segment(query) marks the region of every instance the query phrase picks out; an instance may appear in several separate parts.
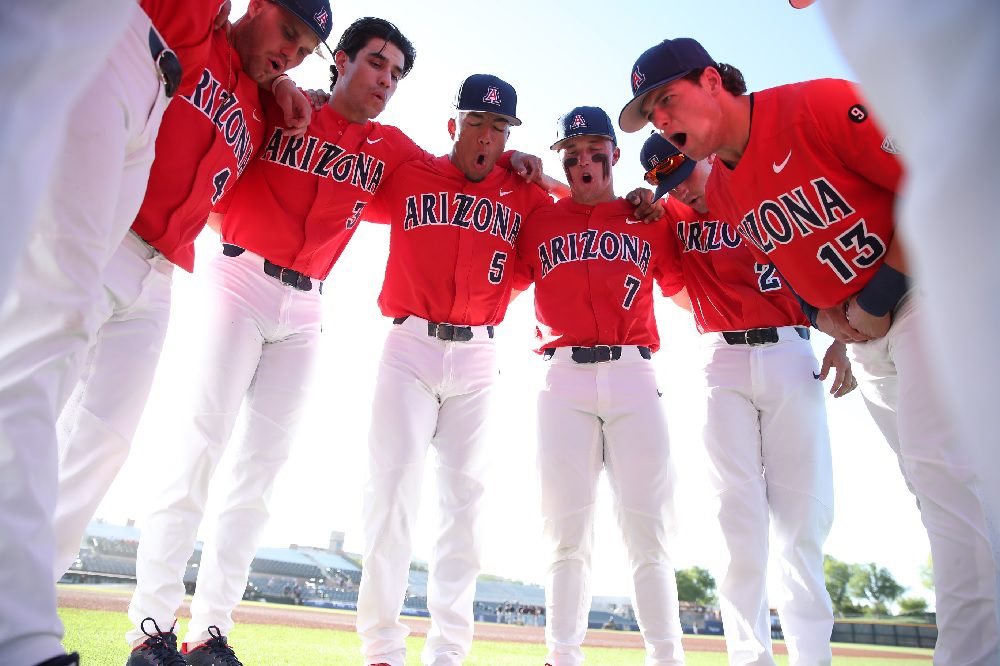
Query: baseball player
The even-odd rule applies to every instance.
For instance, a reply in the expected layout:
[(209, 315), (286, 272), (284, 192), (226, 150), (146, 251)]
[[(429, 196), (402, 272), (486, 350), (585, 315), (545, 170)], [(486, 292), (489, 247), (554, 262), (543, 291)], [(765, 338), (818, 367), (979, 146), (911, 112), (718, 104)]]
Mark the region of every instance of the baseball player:
[[(204, 545), (191, 618), (182, 650), (189, 663), (222, 663), (235, 658), (225, 639), (233, 625), (231, 614), (242, 595), (261, 531), (266, 521), (272, 482), (285, 461), (301, 413), (320, 336), (322, 283), (355, 231), (361, 211), (385, 179), (403, 162), (426, 155), (398, 129), (371, 121), (380, 114), (416, 58), (412, 45), (389, 21), (367, 17), (354, 22), (341, 37), (335, 53), (336, 80), (329, 103), (314, 115), (305, 136), (290, 136), (274, 122), (276, 109), (266, 104), (269, 121), (259, 158), (249, 163), (239, 183), (219, 204), (223, 250), (209, 265), (203, 348), (186, 428), (177, 439), (176, 468), (166, 471), (158, 506), (145, 521), (137, 559), (137, 586), (128, 613), (134, 624), (126, 637), (134, 649), (131, 663), (154, 663), (157, 646), (175, 641), (171, 630), (184, 593), (183, 576), (204, 510), (209, 484), (244, 399), (247, 403), (248, 424), (235, 461), (236, 479), (221, 507), (214, 539)], [(326, 4), (305, 13), (329, 16)]]
[[(61, 648), (62, 628), (55, 611), (55, 593), (51, 581), (54, 543), (51, 524), (56, 495), (57, 446), (55, 420), (79, 374), (80, 364), (98, 325), (96, 309), (101, 297), (101, 272), (133, 221), (143, 196), (160, 119), (170, 97), (188, 92), (195, 84), (207, 56), (210, 34), (224, 4), (218, 0), (195, 0), (178, 8), (174, 2), (144, 0), (127, 5), (120, 23), (125, 27), (108, 51), (103, 66), (73, 106), (68, 130), (63, 135), (59, 126), (51, 129), (64, 139), (48, 189), (0, 306), (0, 562), (0, 590), (0, 664), (34, 664), (54, 657), (56, 663), (75, 663)], [(46, 133), (50, 128), (36, 127), (34, 132)]]
[(910, 287), (901, 244), (894, 241), (894, 208), (901, 172), (894, 145), (879, 128), (854, 85), (837, 79), (803, 82), (746, 95), (742, 77), (734, 67), (717, 64), (697, 41), (683, 38), (661, 42), (640, 55), (631, 72), (633, 99), (623, 108), (619, 122), (623, 129), (634, 132), (649, 122), (692, 160), (718, 154), (707, 188), (708, 209), (733, 222), (760, 262), (771, 262), (807, 306), (816, 327), (851, 345), (854, 369), (870, 412), (898, 457), (907, 484), (915, 494), (930, 540), (935, 574), (938, 638), (935, 658), (942, 665), (996, 663), (1000, 658), (1000, 641), (994, 581), (997, 573), (972, 466), (963, 448), (956, 446), (956, 432), (931, 375), (923, 333), (921, 295)]
[(632, 204), (615, 197), (611, 169), (620, 156), (608, 114), (596, 107), (577, 107), (559, 119), (553, 149), (559, 151), (572, 196), (536, 213), (522, 229), (517, 248), (519, 270), (514, 289), (522, 289), (534, 281), (539, 350), (549, 365), (538, 401), (538, 455), (545, 537), (550, 556), (546, 596), (548, 665), (573, 666), (583, 663), (582, 647), (590, 604), (590, 570), (597, 483), (602, 467), (607, 472), (633, 575), (635, 606), (650, 665), (684, 664), (675, 577), (665, 545), (671, 516), (672, 477), (667, 429), (651, 357), (660, 344), (653, 312), (653, 281), (669, 292), (662, 265), (666, 235), (662, 223), (635, 224)]
[(727, 545), (728, 558), (719, 591), (730, 663), (774, 664), (766, 583), (769, 528), (773, 528), (775, 549), (781, 570), (780, 597), (776, 600), (791, 664), (830, 664), (833, 610), (825, 585), (822, 548), (833, 520), (832, 464), (822, 383), (832, 368), (835, 372), (831, 393), (838, 398), (856, 387), (843, 342), (833, 341), (819, 369), (809, 341), (809, 323), (797, 301), (770, 264), (758, 264), (733, 227), (710, 213), (705, 200), (705, 185), (715, 158), (694, 162), (655, 132), (645, 141), (640, 159), (658, 199), (669, 191), (673, 196), (661, 200), (666, 211), (668, 252), (675, 286), (683, 285), (673, 299), (692, 312), (702, 337), (707, 404), (703, 429), (719, 523)]
[[(837, 0), (821, 4), (827, 21), (871, 102), (900, 147), (908, 175), (897, 206), (902, 234), (913, 259), (914, 271), (924, 290), (928, 329), (934, 360), (962, 432), (961, 442), (972, 456), (994, 545), (994, 557), (1000, 561), (1000, 449), (986, 433), (992, 432), (996, 377), (1000, 375), (1000, 358), (991, 335), (1000, 325), (995, 307), (982, 307), (1000, 293), (1000, 274), (995, 265), (995, 250), (1000, 244), (1000, 225), (995, 224), (996, 204), (993, 196), (998, 173), (992, 157), (1000, 151), (997, 133), (997, 107), (992, 86), (983, 86), (1000, 62), (1000, 4), (987, 0), (969, 0), (947, 3), (897, 1), (872, 3)], [(950, 238), (976, 239), (972, 242), (941, 242), (941, 222), (945, 219)], [(947, 117), (948, 131), (946, 139), (935, 129)], [(882, 25), (894, 26), (888, 33), (877, 28)]]
[(369, 443), (370, 475), (363, 504), (366, 543), (358, 603), (357, 627), (366, 665), (404, 666), (407, 626), (398, 621), (406, 590), (412, 548), (411, 537), (427, 451), (432, 444), (438, 452), (437, 478), (442, 521), (430, 565), (427, 597), (431, 620), (422, 662), (436, 666), (460, 665), (470, 649), (473, 636), (473, 600), (480, 563), (479, 515), (484, 491), (486, 415), (497, 371), (493, 328), (502, 321), (509, 300), (514, 243), (530, 213), (552, 201), (539, 187), (497, 165), (512, 126), (518, 126), (515, 89), (494, 75), (476, 74), (464, 79), (455, 98), (455, 115), (447, 124), (454, 143), (451, 153), (427, 162), (408, 163), (380, 190), (373, 215), (391, 223), (389, 257), (379, 303), (382, 314), (393, 319), (378, 370)]
[[(287, 9), (281, 4), (255, 0), (231, 31), (215, 31), (209, 61), (195, 89), (167, 108), (157, 140), (158, 150), (143, 204), (132, 228), (104, 271), (105, 286), (101, 325), (81, 380), (59, 421), (60, 447), (59, 491), (54, 523), (57, 548), (54, 576), (57, 581), (78, 555), (79, 545), (87, 524), (125, 460), (152, 383), (169, 316), (171, 275), (175, 264), (191, 272), (194, 265), (194, 240), (203, 227), (214, 201), (228, 191), (261, 146), (265, 130), (258, 88), (270, 86), (275, 76), (270, 60), (279, 62), (278, 73), (295, 66), (329, 34), (329, 20), (323, 26), (309, 19), (320, 8), (330, 13), (322, 2), (313, 7), (288, 0)], [(286, 120), (309, 114), (308, 100), (287, 80), (279, 85), (296, 95), (300, 109), (289, 108)]]

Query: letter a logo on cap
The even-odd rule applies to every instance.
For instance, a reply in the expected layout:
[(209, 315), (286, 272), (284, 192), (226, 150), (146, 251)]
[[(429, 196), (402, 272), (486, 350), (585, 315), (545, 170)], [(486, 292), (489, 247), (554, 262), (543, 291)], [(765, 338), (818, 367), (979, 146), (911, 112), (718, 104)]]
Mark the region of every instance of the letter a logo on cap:
[(646, 77), (641, 72), (637, 65), (633, 72), (632, 79), (633, 95), (643, 83)]
[(587, 126), (586, 122), (584, 118), (581, 114), (576, 114), (573, 119), (570, 125), (570, 129), (586, 128)]
[(329, 15), (325, 8), (319, 11), (314, 15), (314, 19), (321, 28), (325, 30), (326, 28)]
[(483, 102), (490, 103), (499, 106), (501, 105), (500, 97), (499, 92), (497, 87), (493, 86), (489, 86), (488, 90), (486, 94), (483, 98)]

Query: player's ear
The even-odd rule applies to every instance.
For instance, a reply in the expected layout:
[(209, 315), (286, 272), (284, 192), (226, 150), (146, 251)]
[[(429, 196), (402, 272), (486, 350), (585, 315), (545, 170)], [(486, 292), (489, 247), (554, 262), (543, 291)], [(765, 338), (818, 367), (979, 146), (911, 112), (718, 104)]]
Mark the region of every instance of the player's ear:
[(342, 76), (345, 73), (346, 63), (349, 58), (346, 52), (342, 50), (338, 50), (334, 56), (334, 62), (337, 69), (338, 75)]
[(706, 159), (707, 162), (710, 166), (713, 165), (716, 160), (717, 155), (715, 154), (710, 154)]
[(455, 140), (456, 133), (457, 129), (457, 125), (454, 118), (449, 118), (447, 125), (449, 135), (452, 140)]
[(265, 0), (250, 0), (247, 10), (246, 14), (251, 17), (255, 16), (263, 7), (265, 3)]
[(614, 166), (618, 161), (620, 157), (620, 149), (616, 146), (613, 151), (612, 156), (611, 165)]

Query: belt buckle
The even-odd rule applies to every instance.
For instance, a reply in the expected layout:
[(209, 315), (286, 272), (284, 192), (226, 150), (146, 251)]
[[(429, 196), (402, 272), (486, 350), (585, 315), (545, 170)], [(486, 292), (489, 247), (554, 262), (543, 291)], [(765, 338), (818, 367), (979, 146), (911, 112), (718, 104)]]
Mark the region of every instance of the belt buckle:
[(757, 346), (765, 344), (774, 343), (778, 343), (778, 337), (777, 330), (773, 328), (762, 328), (758, 329), (748, 329), (745, 333), (746, 344), (750, 346)]
[(454, 327), (448, 324), (434, 323), (430, 323), (431, 327), (433, 327), (433, 336), (440, 340), (447, 341), (453, 340), (454, 334)]
[(593, 347), (593, 362), (598, 363), (613, 361), (611, 345), (597, 345)]

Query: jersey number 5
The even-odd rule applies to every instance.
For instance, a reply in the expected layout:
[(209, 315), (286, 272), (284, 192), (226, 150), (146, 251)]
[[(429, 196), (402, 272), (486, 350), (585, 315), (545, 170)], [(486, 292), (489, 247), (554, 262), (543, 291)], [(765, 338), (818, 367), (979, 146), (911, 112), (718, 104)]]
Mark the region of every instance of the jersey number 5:
[[(835, 239), (842, 250), (847, 251), (854, 247), (857, 253), (851, 260), (854, 265), (861, 268), (867, 268), (876, 262), (886, 251), (884, 242), (875, 234), (869, 233), (864, 219), (860, 219), (855, 225)], [(821, 263), (827, 264), (835, 271), (843, 283), (848, 283), (856, 276), (856, 272), (851, 268), (832, 243), (828, 242), (821, 246), (817, 252), (817, 257)]]
[(488, 275), (489, 282), (496, 285), (502, 282), (505, 264), (507, 257), (507, 253), (500, 251), (495, 251), (491, 263)]
[(628, 311), (633, 303), (636, 295), (641, 284), (640, 280), (629, 274), (623, 283), (627, 290), (626, 295), (621, 306)]

